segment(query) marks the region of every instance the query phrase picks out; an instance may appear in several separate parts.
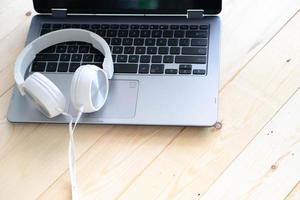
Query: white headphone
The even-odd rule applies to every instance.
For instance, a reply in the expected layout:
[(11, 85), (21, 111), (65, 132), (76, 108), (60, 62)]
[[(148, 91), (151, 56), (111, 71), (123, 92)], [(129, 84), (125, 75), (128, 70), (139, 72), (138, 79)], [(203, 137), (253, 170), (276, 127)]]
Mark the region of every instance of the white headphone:
[(92, 32), (79, 29), (65, 29), (52, 32), (44, 35), (36, 39), (26, 46), (17, 59), (15, 65), (15, 80), (21, 94), (29, 96), (35, 103), (38, 107), (47, 117), (52, 118), (61, 114), (64, 112), (66, 104), (66, 100), (64, 96), (55, 84), (42, 74), (37, 71), (24, 80), (24, 77), (27, 69), (34, 59), (37, 53), (53, 45), (70, 41), (76, 41), (90, 43), (104, 55), (103, 69), (93, 65), (88, 65), (80, 66), (76, 71), (71, 82), (70, 93), (70, 98), (73, 105), (79, 112), (88, 113), (98, 111), (104, 104), (107, 98), (109, 89), (109, 84), (108, 79), (112, 78), (114, 70), (111, 52), (109, 46), (103, 38)]
[[(72, 199), (77, 200), (78, 198), (75, 163), (75, 144), (73, 135), (76, 125), (79, 120), (82, 113), (88, 113), (98, 111), (104, 104), (107, 98), (109, 89), (109, 84), (108, 79), (112, 78), (114, 70), (111, 52), (109, 46), (103, 38), (89, 31), (78, 29), (65, 29), (56, 31), (43, 35), (27, 45), (18, 57), (15, 64), (15, 81), (22, 96), (26, 95), (32, 99), (39, 109), (43, 113), (50, 118), (63, 114), (70, 117), (69, 130), (70, 137), (69, 146), (69, 163), (70, 175), (72, 190)], [(34, 73), (24, 80), (24, 77), (28, 67), (39, 52), (51, 46), (68, 41), (76, 41), (90, 43), (104, 55), (103, 70), (95, 65), (88, 65), (80, 66), (74, 73), (70, 89), (70, 98), (73, 105), (78, 111), (78, 115), (75, 121), (75, 124), (72, 128), (73, 120), (72, 116), (67, 113), (65, 113), (66, 101), (65, 97), (55, 84), (42, 74), (37, 72)]]

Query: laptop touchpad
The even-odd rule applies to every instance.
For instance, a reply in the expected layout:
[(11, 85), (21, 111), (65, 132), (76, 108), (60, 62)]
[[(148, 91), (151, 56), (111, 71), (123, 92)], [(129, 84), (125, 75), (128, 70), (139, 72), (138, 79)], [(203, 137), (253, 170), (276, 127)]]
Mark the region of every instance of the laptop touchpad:
[[(82, 115), (83, 118), (97, 118), (101, 119), (108, 118), (133, 118), (135, 115), (137, 99), (138, 91), (138, 81), (134, 80), (110, 80), (110, 88), (108, 97), (105, 104), (99, 111), (92, 113), (87, 113)], [(73, 116), (76, 116), (77, 112), (70, 103), (69, 109), (69, 113), (72, 113)]]

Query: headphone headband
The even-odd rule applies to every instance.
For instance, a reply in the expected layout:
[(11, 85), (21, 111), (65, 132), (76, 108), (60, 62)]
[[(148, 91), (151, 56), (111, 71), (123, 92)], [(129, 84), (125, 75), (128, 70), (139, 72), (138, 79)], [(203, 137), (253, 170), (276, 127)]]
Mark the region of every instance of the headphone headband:
[(109, 79), (111, 79), (113, 75), (114, 70), (113, 68), (113, 64), (111, 52), (109, 47), (105, 40), (101, 37), (94, 33), (86, 30), (78, 29), (64, 29), (62, 30), (55, 31), (44, 35), (36, 39), (26, 46), (20, 54), (17, 59), (15, 65), (15, 80), (18, 87), (22, 95), (24, 95), (23, 87), (24, 79), (25, 74), (28, 67), (34, 59), (37, 53), (49, 47), (60, 43), (72, 41), (77, 41), (82, 42), (91, 43), (93, 47), (100, 51), (105, 57), (103, 63), (103, 69), (106, 73)]

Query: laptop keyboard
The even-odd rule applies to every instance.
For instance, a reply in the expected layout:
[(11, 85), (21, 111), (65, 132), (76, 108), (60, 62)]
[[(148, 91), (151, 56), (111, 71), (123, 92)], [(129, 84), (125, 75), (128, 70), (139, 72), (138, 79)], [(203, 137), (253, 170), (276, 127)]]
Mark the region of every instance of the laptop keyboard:
[[(89, 30), (103, 37), (107, 42), (112, 50), (115, 73), (119, 73), (152, 75), (156, 74), (175, 75), (207, 75), (207, 64), (209, 37), (209, 25), (179, 25), (157, 24), (42, 24), (40, 35), (42, 35), (56, 30), (70, 28), (79, 28)], [(31, 72), (75, 72), (80, 65), (89, 64), (93, 64), (102, 67), (103, 55), (89, 44), (81, 42), (66, 42), (48, 48), (38, 54), (32, 64), (31, 68)]]

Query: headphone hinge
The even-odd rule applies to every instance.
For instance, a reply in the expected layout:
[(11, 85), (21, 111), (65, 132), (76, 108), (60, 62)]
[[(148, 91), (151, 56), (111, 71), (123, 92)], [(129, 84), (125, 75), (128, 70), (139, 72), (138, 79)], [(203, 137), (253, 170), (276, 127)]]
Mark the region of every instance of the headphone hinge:
[(67, 9), (63, 8), (52, 8), (51, 11), (53, 17), (57, 17), (60, 18), (68, 16), (67, 15)]

